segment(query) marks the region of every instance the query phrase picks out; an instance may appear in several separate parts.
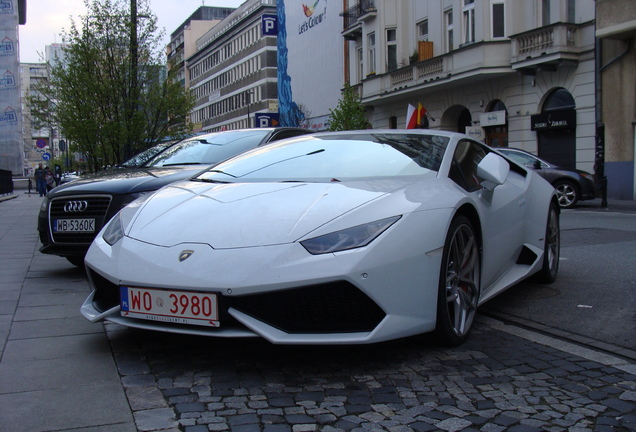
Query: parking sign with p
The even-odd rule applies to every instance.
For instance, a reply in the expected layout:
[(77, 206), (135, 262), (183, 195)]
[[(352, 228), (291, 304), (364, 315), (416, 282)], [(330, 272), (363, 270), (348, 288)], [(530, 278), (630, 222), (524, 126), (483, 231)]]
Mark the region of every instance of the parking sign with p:
[(261, 15), (262, 23), (262, 34), (265, 36), (277, 36), (278, 31), (277, 20), (277, 15)]

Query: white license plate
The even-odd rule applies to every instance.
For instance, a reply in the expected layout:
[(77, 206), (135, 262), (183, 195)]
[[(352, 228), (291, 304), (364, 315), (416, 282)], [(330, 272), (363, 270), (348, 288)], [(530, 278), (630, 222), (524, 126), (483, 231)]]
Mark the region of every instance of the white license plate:
[(216, 294), (165, 290), (121, 286), (120, 290), (121, 302), (121, 316), (172, 323), (219, 327), (218, 304)]
[(53, 232), (95, 232), (95, 219), (58, 219), (53, 221)]

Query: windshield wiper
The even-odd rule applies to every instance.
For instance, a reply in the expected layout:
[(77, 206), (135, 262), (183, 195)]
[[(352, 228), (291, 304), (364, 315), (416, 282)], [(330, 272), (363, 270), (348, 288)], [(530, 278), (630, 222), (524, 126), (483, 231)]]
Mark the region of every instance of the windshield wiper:
[(163, 167), (171, 166), (188, 165), (203, 165), (203, 163), (199, 162), (182, 162), (180, 163), (173, 163), (161, 165)]
[(197, 178), (196, 177), (189, 180), (194, 181), (196, 181), (208, 183), (229, 183), (231, 182), (218, 180), (211, 179)]

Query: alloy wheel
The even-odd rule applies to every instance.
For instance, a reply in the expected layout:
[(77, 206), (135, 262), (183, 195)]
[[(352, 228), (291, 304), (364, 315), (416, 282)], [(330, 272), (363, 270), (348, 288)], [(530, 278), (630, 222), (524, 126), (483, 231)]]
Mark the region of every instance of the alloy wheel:
[(458, 226), (453, 234), (448, 251), (445, 287), (446, 305), (452, 330), (457, 337), (464, 337), (470, 329), (477, 309), (479, 294), (480, 266), (479, 251), (475, 235), (471, 227), (465, 223)]

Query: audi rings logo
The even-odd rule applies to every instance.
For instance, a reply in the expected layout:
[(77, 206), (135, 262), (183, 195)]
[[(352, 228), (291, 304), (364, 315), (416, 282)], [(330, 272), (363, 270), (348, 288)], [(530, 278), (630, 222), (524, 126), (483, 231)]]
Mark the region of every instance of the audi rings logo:
[(68, 213), (72, 213), (83, 212), (87, 209), (88, 205), (87, 201), (68, 201), (64, 206), (64, 211)]

